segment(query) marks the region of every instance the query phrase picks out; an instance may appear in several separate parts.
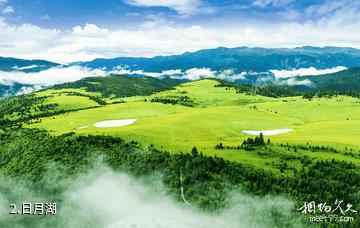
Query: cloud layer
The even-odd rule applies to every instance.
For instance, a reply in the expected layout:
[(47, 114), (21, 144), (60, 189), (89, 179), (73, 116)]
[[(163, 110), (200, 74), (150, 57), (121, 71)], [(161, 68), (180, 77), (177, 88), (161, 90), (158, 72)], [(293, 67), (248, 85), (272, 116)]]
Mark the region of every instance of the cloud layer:
[[(295, 85), (311, 86), (311, 81), (307, 79), (303, 80), (294, 79), (295, 77), (304, 76), (313, 76), (333, 73), (347, 69), (344, 67), (337, 67), (329, 69), (319, 70), (313, 67), (290, 70), (270, 70), (270, 72), (246, 72), (236, 73), (234, 69), (230, 69), (219, 71), (215, 71), (209, 68), (194, 68), (186, 70), (176, 69), (159, 72), (147, 72), (143, 70), (132, 70), (128, 68), (116, 67), (114, 69), (107, 71), (103, 69), (91, 69), (79, 66), (71, 66), (69, 67), (55, 67), (38, 72), (28, 73), (18, 71), (8, 72), (4, 72), (0, 71), (0, 86), (6, 86), (8, 89), (4, 89), (3, 96), (17, 95), (26, 93), (30, 93), (47, 87), (68, 82), (73, 82), (88, 77), (100, 76), (100, 77), (114, 74), (118, 75), (137, 76), (144, 76), (160, 78), (165, 77), (169, 77), (176, 79), (197, 80), (207, 78), (214, 78), (226, 80), (233, 82), (235, 81), (251, 79), (251, 81), (264, 82), (268, 82), (270, 83), (275, 80), (275, 82), (292, 86)], [(15, 70), (32, 68), (37, 66), (33, 65), (20, 68), (16, 68)], [(15, 85), (19, 88), (14, 91)]]
[(176, 11), (180, 14), (186, 15), (193, 14), (197, 11), (201, 4), (201, 0), (174, 0), (170, 1), (166, 0), (127, 0), (126, 2), (129, 4), (136, 6), (147, 7), (166, 7)]
[[(274, 17), (282, 19), (274, 21), (252, 18), (245, 20), (227, 18), (221, 19), (202, 21), (191, 20), (183, 23), (162, 14), (144, 15), (138, 23), (130, 27), (121, 26), (109, 28), (92, 23), (75, 26), (71, 29), (43, 28), (33, 24), (23, 24), (15, 25), (0, 17), (0, 55), (27, 58), (40, 58), (62, 63), (89, 60), (96, 58), (107, 58), (123, 56), (148, 56), (179, 54), (188, 51), (194, 51), (222, 46), (231, 47), (245, 46), (280, 47), (291, 47), (307, 45), (322, 46), (328, 45), (335, 46), (348, 46), (360, 48), (360, 35), (356, 28), (360, 27), (360, 1), (343, 0), (341, 1), (327, 1), (323, 3), (315, 4), (301, 10), (295, 9), (284, 10), (278, 13), (274, 13)], [(203, 4), (198, 0), (157, 1), (139, 0), (127, 0), (129, 4), (145, 7), (155, 7), (159, 6), (169, 8), (182, 13), (192, 13), (196, 8), (196, 4)], [(259, 8), (278, 7), (289, 4), (289, 0), (257, 0), (252, 2)]]
[(334, 73), (345, 70), (348, 68), (341, 66), (337, 66), (339, 67), (336, 67), (328, 69), (319, 70), (313, 67), (307, 68), (303, 68), (291, 70), (270, 70), (271, 73), (274, 74), (275, 78), (278, 79), (290, 78), (294, 77), (303, 76), (312, 76), (328, 74)]
[(0, 72), (0, 84), (5, 85), (12, 85), (16, 83), (21, 84), (40, 86), (50, 86), (63, 83), (76, 81), (81, 79), (85, 77), (102, 76), (108, 75), (106, 74), (108, 73), (99, 69), (94, 70), (90, 70), (90, 69), (77, 66), (70, 67), (56, 67), (41, 71), (36, 73), (12, 72)]
[(237, 73), (232, 69), (229, 69), (221, 71), (215, 71), (209, 68), (192, 68), (184, 71), (180, 69), (176, 69), (164, 71), (160, 73), (156, 72), (146, 72), (142, 70), (133, 70), (126, 68), (118, 67), (113, 70), (108, 72), (110, 73), (108, 74), (129, 75), (133, 76), (136, 75), (154, 77), (158, 77), (158, 78), (167, 76), (176, 79), (185, 79), (193, 81), (196, 80), (208, 78), (215, 78), (227, 80), (232, 81), (245, 79), (245, 76), (252, 75), (260, 75), (264, 73), (247, 72)]

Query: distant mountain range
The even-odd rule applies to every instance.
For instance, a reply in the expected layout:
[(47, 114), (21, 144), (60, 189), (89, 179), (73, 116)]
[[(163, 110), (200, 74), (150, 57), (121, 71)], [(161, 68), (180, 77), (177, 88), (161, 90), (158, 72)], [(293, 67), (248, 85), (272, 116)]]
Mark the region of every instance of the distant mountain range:
[[(1, 72), (13, 72), (34, 73), (55, 67), (67, 67), (74, 66), (85, 67), (91, 69), (101, 69), (111, 74), (116, 74), (134, 76), (171, 76), (173, 78), (195, 80), (185, 76), (189, 71), (195, 75), (199, 72), (192, 72), (192, 69), (198, 69), (209, 68), (201, 73), (203, 74), (216, 72), (216, 77), (242, 84), (250, 84), (260, 81), (264, 83), (271, 83), (275, 81), (279, 81), (303, 90), (360, 90), (360, 68), (355, 68), (360, 66), (360, 50), (352, 48), (332, 47), (316, 47), (307, 46), (296, 48), (250, 48), (246, 47), (232, 48), (226, 48), (222, 47), (214, 49), (201, 50), (196, 52), (189, 52), (179, 55), (165, 56), (161, 56), (150, 58), (138, 58), (124, 57), (109, 59), (96, 59), (92, 61), (71, 63), (67, 65), (62, 65), (52, 62), (41, 60), (25, 60), (21, 59), (0, 57), (0, 97), (8, 96), (39, 89), (44, 85), (25, 85), (18, 83), (16, 79), (9, 83), (9, 77), (17, 77), (17, 75), (12, 76), (8, 74), (2, 78)], [(299, 77), (293, 76), (290, 82), (286, 79), (278, 79), (273, 71), (291, 71), (312, 68), (316, 71), (339, 67), (340, 66), (350, 69), (333, 74), (310, 76), (303, 76)], [(164, 72), (170, 72), (170, 75), (164, 74)], [(49, 74), (49, 79), (53, 76)]]
[(246, 72), (265, 72), (272, 70), (296, 69), (313, 67), (317, 69), (326, 69), (341, 66), (349, 68), (353, 67), (360, 66), (360, 50), (352, 48), (332, 47), (316, 47), (307, 46), (292, 49), (286, 48), (250, 48), (246, 47), (232, 48), (226, 48), (222, 47), (214, 49), (203, 50), (191, 53), (188, 52), (180, 55), (165, 56), (161, 56), (150, 58), (132, 58), (124, 57), (109, 59), (98, 59), (88, 62), (76, 63), (91, 68), (102, 68), (110, 70), (117, 67), (127, 68), (133, 70), (142, 70), (146, 72), (160, 72), (178, 69), (185, 71), (194, 68), (210, 68), (211, 70), (218, 71), (230, 69), (237, 73)]
[(29, 72), (39, 72), (39, 71), (48, 69), (52, 67), (58, 66), (59, 64), (43, 60), (27, 60), (14, 58), (10, 58), (0, 57), (0, 71), (4, 71), (8, 72), (15, 71), (19, 71), (28, 73)]
[[(78, 65), (96, 69), (101, 68), (109, 70), (116, 68), (127, 68), (133, 70), (142, 70), (145, 72), (160, 72), (178, 69), (185, 71), (194, 68), (209, 68), (215, 71), (231, 69), (238, 73), (245, 72), (266, 72), (270, 70), (280, 70), (306, 68), (313, 67), (317, 69), (326, 69), (341, 66), (349, 68), (360, 66), (360, 50), (352, 48), (332, 47), (318, 47), (306, 46), (295, 48), (250, 48), (246, 47), (232, 48), (218, 47), (220, 48), (202, 50), (195, 52), (187, 52), (181, 55), (159, 56), (151, 58), (138, 57), (123, 57), (108, 59), (96, 59), (92, 61), (71, 63), (68, 65)], [(42, 60), (28, 60), (13, 58), (8, 58), (0, 57), (0, 71), (11, 71), (34, 72), (61, 65), (53, 62)]]
[[(60, 64), (54, 63), (49, 61), (41, 60), (28, 60), (13, 58), (0, 57), (0, 98), (15, 95), (19, 93), (28, 92), (35, 90), (35, 88), (41, 88), (41, 86), (27, 85), (16, 82), (16, 79), (12, 82), (2, 77), (2, 72), (6, 72), (4, 74), (11, 72), (35, 73), (38, 72), (49, 69), (53, 67), (60, 66)], [(9, 78), (9, 75), (5, 76)], [(18, 77), (15, 74), (14, 77)]]

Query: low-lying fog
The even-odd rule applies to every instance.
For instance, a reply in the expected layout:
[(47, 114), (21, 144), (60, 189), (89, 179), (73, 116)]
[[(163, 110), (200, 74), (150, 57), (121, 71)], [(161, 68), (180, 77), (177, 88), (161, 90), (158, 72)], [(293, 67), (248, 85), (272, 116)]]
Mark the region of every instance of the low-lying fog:
[[(8, 96), (30, 93), (53, 85), (76, 81), (86, 77), (105, 76), (112, 74), (127, 75), (133, 76), (138, 75), (160, 78), (165, 76), (177, 79), (197, 80), (205, 78), (216, 78), (231, 81), (244, 80), (248, 76), (254, 76), (269, 75), (264, 78), (260, 77), (260, 81), (273, 80), (278, 80), (282, 79), (281, 84), (285, 84), (290, 86), (299, 85), (309, 86), (312, 82), (308, 79), (299, 81), (294, 79), (296, 77), (308, 75), (320, 75), (338, 72), (347, 69), (344, 67), (340, 66), (328, 69), (321, 70), (313, 67), (287, 70), (270, 70), (267, 72), (246, 72), (236, 73), (233, 68), (221, 71), (215, 71), (209, 68), (194, 68), (184, 71), (177, 69), (160, 72), (146, 72), (142, 70), (134, 70), (120, 68), (116, 68), (112, 70), (96, 69), (91, 69), (86, 67), (76, 66), (71, 66), (69, 67), (55, 67), (38, 72), (26, 73), (18, 71), (8, 72), (0, 71), (0, 86), (6, 86), (8, 91)], [(21, 87), (13, 94), (9, 92), (16, 84), (21, 85)]]
[[(231, 197), (231, 205), (227, 208), (218, 213), (205, 213), (200, 211), (192, 206), (188, 206), (184, 203), (176, 201), (164, 193), (162, 185), (158, 178), (151, 187), (142, 180), (136, 179), (124, 173), (117, 173), (103, 166), (73, 180), (61, 181), (50, 175), (43, 187), (50, 188), (55, 186), (64, 190), (61, 199), (43, 198), (27, 189), (2, 178), (0, 186), (0, 227), (73, 227), (82, 228), (97, 227), (120, 228), (124, 227), (155, 228), (185, 228), (199, 227), (210, 228), (227, 227), (231, 228), (248, 227), (275, 227), (274, 221), (279, 218), (292, 225), (301, 227), (297, 216), (294, 216), (293, 202), (281, 197), (252, 197), (244, 193), (234, 192)], [(9, 203), (36, 202), (56, 202), (58, 206), (56, 215), (48, 215), (44, 216), (32, 215), (23, 216), (19, 215), (9, 215), (10, 210)], [(26, 223), (30, 222), (30, 226)]]

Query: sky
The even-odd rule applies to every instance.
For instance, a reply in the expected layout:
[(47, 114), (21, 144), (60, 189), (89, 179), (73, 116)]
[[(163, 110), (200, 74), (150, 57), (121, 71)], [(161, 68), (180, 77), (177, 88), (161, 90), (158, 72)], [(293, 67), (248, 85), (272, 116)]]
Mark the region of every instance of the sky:
[(68, 0), (0, 0), (0, 56), (30, 59), (44, 59), (60, 63), (91, 60), (95, 58), (110, 58), (123, 56), (146, 57), (165, 55), (180, 54), (187, 51), (194, 51), (222, 46), (227, 47), (247, 46), (252, 47), (293, 47), (309, 45), (318, 46), (342, 46), (360, 48), (360, 0), (251, 0), (225, 0), (221, 1), (207, 0)]

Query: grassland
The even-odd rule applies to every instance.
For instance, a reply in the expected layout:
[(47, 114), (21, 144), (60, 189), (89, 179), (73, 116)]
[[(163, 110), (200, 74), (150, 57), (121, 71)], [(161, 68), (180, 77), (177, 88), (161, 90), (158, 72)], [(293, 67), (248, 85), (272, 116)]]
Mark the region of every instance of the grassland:
[[(360, 143), (360, 99), (342, 96), (331, 98), (316, 98), (308, 100), (301, 97), (273, 98), (236, 93), (235, 89), (224, 87), (214, 87), (219, 82), (211, 80), (202, 80), (180, 85), (174, 89), (156, 93), (149, 96), (136, 96), (114, 100), (107, 99), (108, 102), (120, 101), (125, 103), (113, 104), (59, 115), (42, 119), (39, 123), (27, 125), (32, 128), (43, 128), (57, 135), (69, 132), (85, 135), (91, 134), (119, 136), (128, 140), (136, 140), (146, 147), (150, 145), (173, 152), (188, 152), (195, 146), (206, 155), (219, 156), (229, 160), (253, 165), (260, 168), (275, 170), (285, 159), (288, 163), (288, 171), (298, 167), (300, 163), (300, 158), (323, 160), (335, 159), (350, 162), (360, 165), (359, 155)], [(235, 147), (239, 145), (250, 136), (242, 133), (242, 130), (269, 130), (282, 128), (291, 128), (295, 130), (285, 134), (270, 136), (271, 145), (256, 152), (234, 149), (215, 150), (215, 145), (220, 142), (230, 147)], [(52, 101), (58, 103), (59, 107), (68, 108), (77, 106), (86, 107), (97, 106), (93, 101), (62, 94), (70, 91), (55, 90), (50, 93), (59, 95), (51, 97)], [(133, 125), (113, 128), (95, 128), (94, 123), (105, 120), (128, 119), (139, 119)], [(331, 153), (325, 150), (299, 149), (295, 153), (288, 148), (295, 145), (327, 146), (336, 148), (337, 153)], [(185, 96), (191, 100), (193, 107), (177, 104), (166, 104), (155, 101), (155, 97), (159, 100), (166, 99), (173, 101)], [(85, 129), (77, 129), (83, 126), (90, 126)], [(276, 153), (272, 152), (270, 148), (276, 148)], [(281, 144), (290, 146), (280, 146)]]

